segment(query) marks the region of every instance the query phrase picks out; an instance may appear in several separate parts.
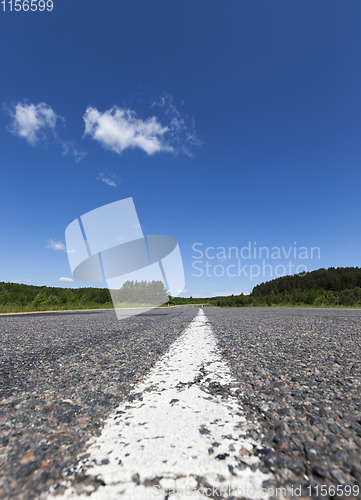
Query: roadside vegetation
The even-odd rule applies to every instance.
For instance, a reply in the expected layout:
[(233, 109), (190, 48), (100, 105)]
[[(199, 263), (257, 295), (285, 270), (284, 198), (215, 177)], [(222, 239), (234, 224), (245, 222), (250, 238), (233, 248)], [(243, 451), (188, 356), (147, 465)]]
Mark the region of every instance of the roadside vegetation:
[(336, 268), (322, 269), (298, 275), (281, 277), (254, 287), (250, 295), (242, 295), (216, 298), (215, 305), (222, 307), (243, 307), (247, 306), (260, 307), (268, 306), (335, 307), (361, 307), (361, 268)]
[[(110, 292), (107, 288), (82, 288), (72, 289), (68, 288), (42, 287), (30, 285), (11, 283), (0, 283), (0, 313), (19, 312), (49, 311), (109, 308), (113, 308), (113, 304)], [(120, 290), (115, 291), (117, 307), (151, 306), (154, 302), (167, 301), (168, 297), (163, 282), (158, 281), (148, 282), (137, 282), (127, 281)]]
[(173, 297), (169, 296), (169, 305), (172, 306), (180, 305), (193, 304), (204, 304), (215, 305), (216, 298), (195, 298), (191, 297), (187, 298), (181, 297)]
[[(171, 306), (191, 304), (203, 304), (207, 306), (230, 307), (361, 307), (361, 268), (349, 268), (337, 268), (321, 269), (299, 275), (281, 277), (259, 285), (255, 286), (249, 295), (240, 294), (223, 297), (203, 298), (188, 298), (167, 296), (165, 287), (162, 282), (127, 282), (116, 293), (123, 307), (131, 307), (135, 305), (151, 305), (154, 297), (159, 304), (159, 297)], [(0, 283), (0, 313), (94, 309), (111, 309), (113, 305), (110, 293), (107, 288), (61, 288), (10, 283)]]
[(113, 306), (108, 288), (80, 288), (76, 289), (39, 286), (11, 283), (0, 283), (0, 313), (15, 312), (50, 311), (101, 308), (112, 308)]

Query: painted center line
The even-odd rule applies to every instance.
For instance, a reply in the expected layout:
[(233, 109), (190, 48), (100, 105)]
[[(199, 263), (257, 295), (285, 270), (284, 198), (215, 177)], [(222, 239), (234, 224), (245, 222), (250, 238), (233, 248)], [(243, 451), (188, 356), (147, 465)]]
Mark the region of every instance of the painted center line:
[[(90, 441), (86, 459), (80, 460), (75, 470), (87, 478), (74, 484), (64, 483), (67, 487), (62, 498), (69, 498), (101, 500), (126, 499), (133, 500), (194, 497), (205, 491), (204, 497), (225, 498), (267, 498), (262, 482), (273, 478), (258, 470), (255, 465), (260, 460), (253, 453), (256, 447), (261, 448), (255, 441), (245, 438), (247, 423), (237, 398), (232, 395), (236, 385), (229, 368), (220, 355), (215, 338), (204, 312), (200, 309), (198, 315), (174, 344), (149, 373), (145, 381), (137, 385), (132, 394), (136, 396), (132, 403), (124, 401), (108, 419), (101, 434)], [(56, 492), (54, 490), (46, 497), (50, 500)]]

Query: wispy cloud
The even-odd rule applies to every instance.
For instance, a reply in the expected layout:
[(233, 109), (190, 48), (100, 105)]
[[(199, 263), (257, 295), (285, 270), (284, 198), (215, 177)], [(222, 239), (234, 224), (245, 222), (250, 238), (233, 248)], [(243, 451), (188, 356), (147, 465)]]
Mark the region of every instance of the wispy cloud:
[(119, 180), (119, 178), (115, 175), (111, 173), (104, 173), (104, 172), (99, 174), (98, 179), (105, 183), (106, 184), (113, 187), (117, 187)]
[(60, 241), (55, 241), (51, 239), (50, 238), (45, 248), (52, 249), (56, 251), (63, 251), (67, 253), (75, 253), (75, 250), (73, 249), (67, 249), (65, 245)]
[(191, 150), (194, 147), (202, 146), (203, 142), (197, 137), (194, 118), (190, 119), (187, 115), (182, 115), (175, 106), (173, 97), (168, 93), (164, 92), (160, 97), (158, 101), (153, 102), (152, 108), (157, 107), (161, 108), (165, 116), (170, 120), (168, 125), (169, 131), (169, 140), (173, 147), (175, 153), (179, 153), (181, 152), (191, 157), (194, 156)]
[(152, 116), (145, 119), (138, 118), (136, 112), (130, 109), (114, 106), (110, 109), (102, 112), (91, 106), (87, 108), (83, 117), (85, 124), (84, 136), (88, 135), (101, 144), (104, 148), (120, 154), (127, 148), (140, 148), (149, 155), (162, 152), (175, 153), (182, 152), (192, 157), (190, 147), (202, 145), (196, 134), (194, 120), (191, 121), (191, 125), (187, 125), (186, 118), (182, 116), (173, 103), (173, 98), (168, 94), (163, 94), (160, 99), (152, 104), (151, 108), (160, 107), (165, 123), (163, 125), (158, 117)]
[(65, 125), (65, 118), (59, 115), (46, 103), (33, 104), (26, 101), (11, 104), (10, 106), (4, 105), (4, 109), (10, 117), (10, 123), (7, 128), (14, 135), (24, 139), (33, 146), (39, 143), (45, 143), (51, 140), (61, 147), (63, 156), (68, 155), (72, 155), (78, 163), (87, 155), (84, 151), (76, 145), (75, 141), (62, 139), (59, 135), (60, 125)]
[(66, 141), (60, 140), (61, 145), (63, 150), (62, 153), (63, 156), (70, 155), (74, 157), (76, 162), (79, 162), (88, 154), (82, 150), (76, 145), (74, 141)]
[(64, 277), (60, 277), (59, 280), (61, 282), (73, 282), (74, 280), (70, 278)]
[(39, 141), (45, 139), (50, 132), (54, 136), (58, 121), (65, 122), (64, 118), (56, 114), (52, 108), (45, 103), (33, 104), (24, 101), (12, 105), (11, 107), (5, 108), (11, 119), (10, 124), (8, 128), (10, 132), (17, 136), (25, 139), (29, 144), (34, 145)]
[(163, 108), (166, 115), (176, 116), (180, 117), (181, 115), (173, 103), (173, 98), (169, 93), (165, 92), (164, 92), (157, 101), (153, 102), (153, 103), (151, 107), (159, 106)]
[(58, 251), (62, 251), (66, 252), (66, 246), (60, 241), (55, 241), (51, 239), (49, 239), (48, 244), (47, 242), (46, 248), (52, 249)]

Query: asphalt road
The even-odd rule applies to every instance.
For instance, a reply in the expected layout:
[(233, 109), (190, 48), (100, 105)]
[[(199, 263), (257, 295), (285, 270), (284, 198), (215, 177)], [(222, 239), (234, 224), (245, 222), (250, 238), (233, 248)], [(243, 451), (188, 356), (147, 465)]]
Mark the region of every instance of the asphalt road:
[[(292, 485), (302, 486), (302, 493), (306, 498), (310, 495), (321, 498), (350, 498), (361, 484), (361, 310), (319, 309), (231, 309), (223, 310), (210, 308), (205, 310), (218, 340), (222, 354), (228, 361), (239, 384), (239, 398), (251, 428), (248, 434), (261, 442), (265, 448), (259, 455), (263, 464), (263, 470), (274, 472), (278, 485), (287, 488), (288, 497), (292, 497)], [(333, 485), (356, 485), (350, 495), (349, 488), (339, 487), (339, 495), (333, 495)]]
[[(190, 306), (156, 309), (145, 314), (118, 321), (113, 310), (109, 311), (0, 317), (0, 447), (0, 498), (34, 499), (66, 478), (78, 457), (87, 452), (87, 441), (93, 436), (100, 436), (105, 419), (123, 402), (133, 403), (135, 388), (193, 320), (199, 310)], [(361, 474), (360, 329), (361, 310), (277, 309), (218, 309), (204, 308), (224, 360), (231, 369), (237, 384), (232, 390), (245, 412), (249, 437), (263, 445), (253, 451), (260, 461), (257, 467), (266, 474), (273, 474), (276, 485), (284, 487), (283, 496), (293, 498), (292, 487), (301, 487), (302, 497), (337, 498), (354, 498), (355, 488), (349, 493), (345, 486), (360, 486)], [(226, 400), (231, 390), (226, 384), (212, 389)], [(333, 494), (332, 486), (342, 485), (338, 496)]]

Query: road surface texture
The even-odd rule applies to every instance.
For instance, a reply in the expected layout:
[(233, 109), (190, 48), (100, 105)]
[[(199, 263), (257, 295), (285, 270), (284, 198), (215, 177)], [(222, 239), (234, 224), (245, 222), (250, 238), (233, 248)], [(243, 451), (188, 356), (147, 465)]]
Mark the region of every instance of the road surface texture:
[[(148, 313), (118, 321), (112, 311), (0, 317), (0, 426), (0, 498), (18, 499), (89, 498), (109, 500), (120, 498), (179, 498), (169, 492), (186, 487), (185, 477), (193, 475), (193, 497), (205, 492), (204, 498), (271, 498), (278, 486), (277, 498), (355, 498), (361, 482), (360, 452), (361, 448), (360, 351), (361, 310), (287, 309), (204, 309), (204, 313), (193, 307), (183, 306), (178, 308), (156, 309)], [(253, 490), (239, 494), (241, 484), (253, 486)]]
[[(303, 309), (232, 309), (222, 310), (208, 308), (206, 313), (218, 340), (221, 352), (228, 361), (239, 383), (240, 399), (248, 421), (254, 423), (249, 435), (263, 444), (267, 448), (259, 454), (265, 469), (273, 471), (279, 486), (302, 485), (302, 492), (309, 494), (311, 485), (320, 485), (313, 490), (315, 497), (318, 489), (320, 499), (329, 497), (321, 494), (321, 485), (361, 485), (361, 355), (361, 310)], [(345, 493), (345, 488), (339, 488), (339, 492)], [(329, 486), (322, 491), (331, 491)]]

